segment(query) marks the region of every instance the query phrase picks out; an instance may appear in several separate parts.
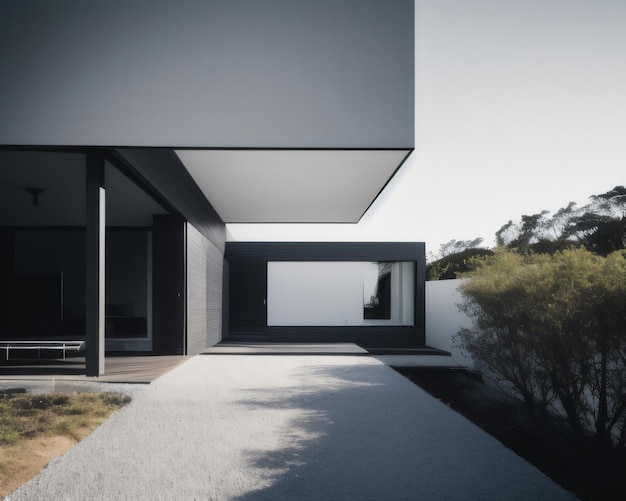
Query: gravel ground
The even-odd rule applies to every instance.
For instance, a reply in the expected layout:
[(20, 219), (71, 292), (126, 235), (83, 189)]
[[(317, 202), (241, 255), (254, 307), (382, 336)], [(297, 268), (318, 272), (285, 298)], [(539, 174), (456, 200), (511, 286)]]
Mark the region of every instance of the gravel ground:
[(10, 500), (225, 500), (337, 500), (453, 500), (567, 500), (576, 498), (477, 427), (374, 358), (342, 356), (279, 356), (197, 355), (149, 385), (118, 385), (132, 394), (134, 400), (66, 454), (52, 461), (39, 475), (6, 498)]

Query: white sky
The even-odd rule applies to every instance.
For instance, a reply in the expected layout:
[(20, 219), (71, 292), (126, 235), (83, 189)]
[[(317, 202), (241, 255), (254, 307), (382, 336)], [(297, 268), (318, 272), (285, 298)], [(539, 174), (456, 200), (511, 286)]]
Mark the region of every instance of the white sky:
[(626, 0), (416, 0), (416, 149), (358, 225), (228, 225), (229, 237), (236, 240), (345, 241), (426, 241), (427, 252), (437, 252), (442, 242), (483, 237), (486, 245), (493, 245), (494, 234), (506, 221), (546, 209), (553, 212), (573, 200), (584, 205), (590, 195), (606, 192), (617, 185), (626, 185)]

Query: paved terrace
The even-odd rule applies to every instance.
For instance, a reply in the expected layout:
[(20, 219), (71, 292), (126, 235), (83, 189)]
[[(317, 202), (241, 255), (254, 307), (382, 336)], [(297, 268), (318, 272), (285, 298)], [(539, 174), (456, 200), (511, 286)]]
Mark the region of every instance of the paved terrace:
[(39, 475), (9, 496), (11, 501), (48, 499), (71, 500), (195, 500), (328, 500), (332, 499), (351, 500), (567, 500), (576, 498), (476, 426), (373, 357), (360, 355), (277, 354), (260, 356), (226, 354), (193, 356), (149, 385), (100, 385), (132, 393), (133, 401), (65, 455), (53, 461)]

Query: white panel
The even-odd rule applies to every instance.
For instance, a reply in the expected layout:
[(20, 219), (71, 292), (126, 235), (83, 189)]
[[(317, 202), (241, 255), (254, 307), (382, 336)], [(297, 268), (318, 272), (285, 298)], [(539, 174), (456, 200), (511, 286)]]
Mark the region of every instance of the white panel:
[(472, 319), (459, 310), (457, 304), (462, 302), (463, 298), (458, 289), (462, 283), (462, 279), (450, 280), (428, 281), (425, 284), (425, 309), (426, 313), (425, 322), (426, 344), (431, 347), (450, 352), (455, 361), (473, 368), (474, 363), (471, 357), (457, 346), (454, 337), (461, 327), (471, 328), (473, 324)]
[[(268, 262), (267, 304), (268, 326), (363, 326), (386, 325), (413, 325), (413, 263), (394, 263), (392, 270), (392, 312), (390, 320), (364, 320), (363, 315), (364, 281), (370, 274), (372, 263), (368, 262)], [(401, 285), (410, 276), (411, 287)]]
[(400, 283), (399, 287), (401, 299), (399, 302), (401, 310), (399, 313), (399, 317), (403, 325), (413, 325), (415, 320), (415, 291), (414, 287), (415, 281), (415, 262), (400, 262), (398, 268), (398, 272)]
[(224, 222), (247, 222), (251, 223), (288, 222), (317, 223), (322, 222), (357, 222), (391, 177), (410, 150), (176, 150), (177, 154)]
[(353, 325), (363, 320), (363, 277), (369, 263), (317, 262), (268, 262), (268, 326), (322, 326)]
[(98, 211), (99, 219), (98, 230), (99, 234), (98, 267), (98, 328), (98, 344), (97, 348), (99, 352), (98, 359), (98, 375), (103, 375), (105, 372), (105, 308), (106, 286), (105, 282), (106, 258), (105, 242), (106, 236), (106, 198), (105, 189), (100, 186), (98, 195), (99, 203), (99, 207)]

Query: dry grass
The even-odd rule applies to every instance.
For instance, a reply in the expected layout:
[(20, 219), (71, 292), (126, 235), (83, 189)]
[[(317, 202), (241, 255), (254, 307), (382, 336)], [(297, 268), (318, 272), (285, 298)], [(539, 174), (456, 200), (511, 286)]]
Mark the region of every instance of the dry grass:
[(12, 392), (0, 392), (0, 496), (5, 496), (34, 476), (52, 459), (65, 452), (75, 444), (90, 433), (114, 412), (130, 401), (130, 397), (110, 392), (96, 393), (50, 394), (30, 394), (13, 390)]

